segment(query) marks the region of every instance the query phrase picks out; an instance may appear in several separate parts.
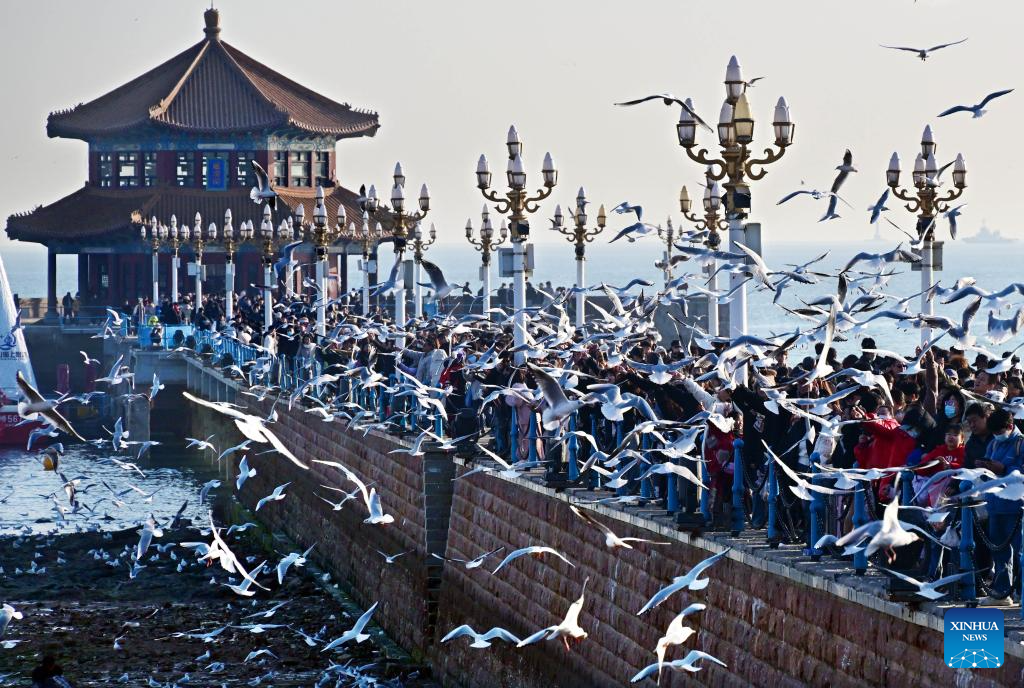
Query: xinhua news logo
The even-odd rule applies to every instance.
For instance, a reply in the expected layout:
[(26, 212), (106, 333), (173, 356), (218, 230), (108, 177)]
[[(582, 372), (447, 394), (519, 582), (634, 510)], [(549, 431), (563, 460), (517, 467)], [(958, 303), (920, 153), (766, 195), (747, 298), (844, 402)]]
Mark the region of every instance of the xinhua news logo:
[(1001, 667), (1004, 662), (1004, 615), (1002, 610), (987, 608), (948, 608), (944, 615), (944, 659), (947, 666), (954, 668), (980, 669)]

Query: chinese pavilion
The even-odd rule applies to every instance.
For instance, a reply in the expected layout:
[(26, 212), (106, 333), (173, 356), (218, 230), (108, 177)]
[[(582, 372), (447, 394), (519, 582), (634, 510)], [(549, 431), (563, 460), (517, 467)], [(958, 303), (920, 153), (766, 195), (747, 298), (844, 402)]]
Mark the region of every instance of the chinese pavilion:
[[(140, 223), (154, 216), (166, 224), (173, 213), (181, 223), (191, 225), (198, 211), (205, 224), (215, 222), (220, 228), (226, 209), (232, 209), (234, 226), (251, 219), (259, 228), (263, 208), (248, 198), (254, 182), (250, 159), (266, 168), (280, 194), (274, 224), (303, 204), (306, 217), (312, 217), (315, 189), (324, 186), (328, 217), (335, 217), (340, 203), (345, 205), (349, 219), (359, 218), (355, 194), (336, 182), (336, 143), (339, 139), (374, 135), (380, 126), (377, 114), (329, 99), (286, 78), (222, 40), (218, 10), (206, 10), (203, 40), (135, 79), (90, 102), (48, 115), (47, 136), (79, 139), (88, 143), (88, 178), (81, 189), (49, 205), (9, 217), (6, 229), (9, 238), (48, 246), (48, 317), (56, 317), (56, 255), (78, 254), (78, 288), (84, 305), (120, 304), (152, 293), (151, 246), (140, 238)], [(260, 271), (258, 246), (243, 247), (235, 257), (237, 285), (258, 282)], [(224, 254), (208, 244), (204, 260), (210, 288), (224, 287)], [(161, 255), (160, 292), (166, 294), (170, 284), (171, 254)], [(178, 281), (187, 285), (183, 272)]]

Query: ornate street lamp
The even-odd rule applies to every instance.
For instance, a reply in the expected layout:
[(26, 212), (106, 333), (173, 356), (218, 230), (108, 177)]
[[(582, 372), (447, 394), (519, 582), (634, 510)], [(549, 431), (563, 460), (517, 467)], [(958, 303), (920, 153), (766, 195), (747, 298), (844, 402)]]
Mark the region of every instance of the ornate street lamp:
[(585, 226), (587, 222), (585, 189), (580, 186), (576, 199), (576, 208), (571, 217), (572, 227), (563, 226), (563, 216), (560, 204), (556, 206), (552, 228), (565, 236), (569, 242), (574, 244), (576, 265), (576, 306), (575, 321), (576, 327), (583, 327), (585, 320), (586, 297), (585, 292), (585, 248), (587, 243), (592, 242), (597, 235), (605, 228), (606, 216), (604, 205), (600, 206), (597, 218), (597, 226), (589, 229)]
[(326, 337), (326, 305), (328, 298), (327, 276), (328, 270), (329, 247), (340, 233), (346, 222), (346, 215), (343, 203), (339, 204), (335, 226), (328, 225), (327, 212), (324, 200), (325, 196), (322, 186), (317, 185), (312, 225), (304, 224), (304, 207), (300, 204), (296, 209), (296, 217), (300, 230), (314, 243), (316, 254), (316, 275), (317, 293), (316, 298), (317, 336)]
[[(395, 261), (402, 261), (410, 230), (427, 215), (430, 209), (430, 197), (427, 185), (422, 184), (418, 201), (419, 212), (406, 212), (404, 186), (406, 179), (399, 161), (394, 169), (390, 203), (390, 210), (382, 206), (376, 198), (375, 189), (371, 185), (371, 193), (367, 200), (367, 210), (372, 214), (383, 214), (391, 220), (392, 227), (391, 234), (394, 240)], [(405, 284), (400, 273), (395, 286), (395, 322), (400, 326), (405, 324)]]
[(414, 318), (418, 319), (422, 317), (422, 301), (421, 268), (424, 252), (432, 245), (436, 242), (437, 236), (436, 228), (431, 224), (429, 232), (429, 239), (425, 239), (419, 222), (414, 226), (412, 243), (414, 259)]
[[(684, 217), (693, 223), (698, 230), (707, 233), (703, 243), (711, 250), (719, 250), (721, 243), (721, 237), (719, 232), (728, 229), (728, 222), (719, 217), (723, 194), (719, 183), (708, 177), (702, 202), (704, 213), (703, 220), (691, 211), (691, 201), (686, 185), (682, 187), (680, 194), (680, 209)], [(719, 335), (719, 323), (717, 299), (708, 296), (708, 332), (713, 337)], [(717, 260), (712, 258), (704, 264), (704, 269), (709, 279), (709, 290), (716, 293), (718, 288)]]
[[(178, 281), (178, 276), (180, 268), (180, 259), (179, 252), (181, 245), (180, 236), (176, 216), (172, 214), (166, 240), (166, 244), (173, 249), (171, 279), (171, 300), (174, 304), (178, 303), (179, 298)], [(187, 228), (183, 228), (186, 234), (187, 234)], [(163, 241), (163, 232), (161, 232), (162, 239)]]
[(368, 210), (363, 210), (361, 230), (357, 230), (354, 222), (349, 223), (347, 230), (341, 236), (350, 241), (359, 241), (362, 249), (362, 260), (361, 269), (363, 273), (362, 302), (363, 316), (368, 315), (370, 310), (370, 274), (369, 263), (371, 255), (373, 255), (380, 240), (384, 238), (384, 232), (380, 222), (376, 223), (375, 229), (371, 230)]
[[(695, 152), (697, 122), (691, 114), (692, 104), (687, 100), (688, 109), (683, 107), (677, 127), (678, 140), (690, 159), (702, 165), (711, 167), (707, 174), (714, 181), (724, 181), (725, 192), (725, 216), (729, 226), (730, 241), (734, 246), (737, 241), (746, 243), (744, 220), (751, 206), (750, 191), (746, 179), (759, 180), (766, 174), (765, 167), (781, 158), (792, 143), (795, 127), (790, 117), (789, 109), (784, 98), (779, 98), (774, 111), (773, 131), (775, 138), (775, 149), (766, 147), (763, 158), (754, 158), (748, 148), (754, 141), (754, 122), (746, 94), (746, 88), (737, 59), (733, 56), (730, 60), (725, 78), (726, 98), (721, 110), (717, 129), (721, 158), (712, 159), (703, 147)], [(730, 337), (747, 334), (745, 277), (734, 273), (730, 279), (735, 294), (730, 306)]]
[(262, 241), (262, 260), (264, 271), (264, 334), (268, 333), (273, 321), (273, 292), (274, 282), (273, 267), (278, 248), (292, 241), (294, 237), (292, 228), (286, 222), (282, 222), (275, 234), (270, 207), (265, 204), (260, 229), (260, 237)]
[[(508, 189), (502, 198), (490, 188), (491, 176), (486, 157), (481, 155), (476, 169), (477, 186), (486, 199), (496, 204), (497, 213), (508, 215), (513, 250), (514, 318), (514, 343), (518, 348), (526, 344), (526, 267), (525, 263), (526, 245), (529, 239), (529, 225), (526, 214), (536, 212), (539, 208), (538, 203), (549, 196), (557, 183), (557, 172), (550, 153), (545, 154), (542, 170), (543, 186), (532, 198), (526, 190), (526, 173), (522, 158), (522, 147), (516, 128), (511, 126), (507, 137), (508, 161), (506, 167)], [(517, 363), (522, 364), (525, 359), (524, 352), (519, 352), (516, 356)]]
[(195, 285), (195, 297), (194, 312), (198, 311), (202, 304), (203, 255), (207, 239), (214, 242), (217, 237), (217, 229), (215, 224), (211, 223), (204, 237), (201, 214), (197, 212), (195, 216), (195, 221), (191, 233), (186, 232), (187, 228), (183, 228), (183, 238), (187, 241), (190, 237), (194, 253)]
[(494, 231), (491, 221), (488, 207), (484, 205), (481, 214), (481, 223), (478, 240), (473, 237), (473, 228), (471, 219), (467, 220), (465, 231), (466, 239), (481, 255), (482, 261), (480, 271), (480, 277), (482, 284), (482, 313), (488, 317), (491, 306), (491, 272), (490, 268), (491, 254), (503, 243), (508, 239), (509, 234), (507, 225), (503, 218), (498, 239), (494, 240)]
[(237, 235), (232, 223), (232, 210), (226, 209), (224, 217), (224, 223), (222, 231), (223, 243), (225, 254), (225, 325), (228, 332), (233, 330), (231, 324), (234, 318), (234, 299), (235, 271), (234, 256), (240, 244), (251, 241), (255, 233), (251, 222), (243, 221), (238, 230)]
[[(949, 204), (960, 197), (966, 187), (966, 165), (962, 154), (958, 153), (953, 164), (953, 188), (944, 194), (940, 192), (940, 173), (935, 157), (937, 147), (930, 126), (925, 126), (921, 142), (921, 151), (916, 157), (912, 176), (913, 190), (908, 190), (900, 187), (900, 160), (896, 151), (892, 154), (886, 174), (886, 183), (897, 198), (906, 202), (905, 208), (912, 213), (917, 213), (917, 230), (919, 238), (923, 241), (920, 264), (922, 293), (921, 298), (921, 309), (923, 314), (934, 315), (934, 307), (932, 291), (933, 270), (941, 269), (942, 241), (936, 241), (934, 233), (937, 215), (949, 211)], [(922, 327), (921, 340), (923, 346), (930, 338), (930, 328)]]
[(162, 227), (159, 224), (156, 217), (152, 215), (147, 235), (147, 226), (143, 224), (140, 231), (142, 240), (150, 243), (152, 258), (152, 300), (154, 308), (158, 307), (160, 302), (159, 287), (159, 253), (162, 243), (161, 234), (166, 232), (166, 228)]

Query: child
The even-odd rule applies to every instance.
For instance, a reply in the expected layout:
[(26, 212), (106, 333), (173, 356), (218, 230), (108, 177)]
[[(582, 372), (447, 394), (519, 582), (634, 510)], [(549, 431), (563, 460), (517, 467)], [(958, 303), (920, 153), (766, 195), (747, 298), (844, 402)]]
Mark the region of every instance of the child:
[[(955, 424), (949, 426), (945, 434), (944, 444), (937, 446), (922, 457), (920, 468), (915, 471), (916, 475), (914, 479), (915, 492), (927, 481), (928, 477), (945, 470), (959, 468), (963, 466), (965, 455), (964, 434), (963, 425)], [(951, 487), (952, 477), (944, 477), (928, 487), (927, 492), (919, 497), (919, 502), (926, 506), (933, 507), (937, 506)]]

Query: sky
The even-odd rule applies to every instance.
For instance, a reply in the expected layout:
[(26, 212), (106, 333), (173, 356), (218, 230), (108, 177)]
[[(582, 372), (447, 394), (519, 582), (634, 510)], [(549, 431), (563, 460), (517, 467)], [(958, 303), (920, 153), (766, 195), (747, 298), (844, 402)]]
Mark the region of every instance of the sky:
[[(678, 145), (675, 130), (679, 110), (654, 103), (632, 108), (614, 107), (615, 102), (665, 90), (694, 101), (698, 113), (714, 123), (724, 96), (723, 76), (730, 55), (737, 55), (745, 78), (766, 77), (748, 92), (756, 123), (754, 147), (758, 152), (773, 142), (770, 123), (776, 98), (785, 95), (796, 123), (795, 142), (764, 179), (752, 183), (752, 221), (762, 222), (764, 241), (857, 241), (873, 236), (865, 209), (882, 194), (888, 157), (898, 150), (908, 177), (925, 123), (934, 127), (940, 165), (963, 152), (969, 168), (960, 232), (972, 234), (983, 221), (1006, 235), (1024, 238), (1024, 230), (1014, 218), (1021, 159), (1007, 148), (1024, 118), (1024, 89), (996, 101), (982, 120), (962, 114), (940, 119), (935, 115), (953, 104), (973, 104), (991, 91), (1018, 86), (1024, 4), (1014, 0), (734, 0), (730, 2), (562, 0), (474, 1), (220, 0), (222, 38), (270, 67), (332, 99), (377, 111), (382, 125), (375, 137), (339, 142), (338, 177), (350, 189), (369, 182), (387, 190), (395, 161), (401, 161), (411, 189), (427, 181), (433, 197), (431, 216), (443, 243), (463, 242), (467, 217), (478, 223), (482, 200), (473, 175), (479, 153), (488, 154), (496, 184), (503, 181), (506, 130), (514, 123), (520, 132), (530, 184), (539, 186), (542, 155), (550, 150), (559, 169), (559, 184), (532, 224), (537, 242), (563, 241), (546, 229), (556, 201), (568, 206), (582, 184), (593, 204), (639, 203), (650, 222), (680, 221), (677, 198), (682, 183), (699, 199), (702, 170)], [(6, 28), (0, 47), (0, 90), (6, 95), (0, 148), (7, 164), (0, 166), (0, 218), (53, 201), (81, 187), (86, 175), (86, 143), (45, 137), (46, 114), (102, 95), (202, 39), (204, 1), (114, 1), (49, 0), (40, 4), (0, 0)], [(818, 225), (825, 203), (802, 197), (778, 207), (775, 201), (801, 186), (827, 188), (847, 147), (859, 172), (851, 176), (842, 193), (854, 207), (839, 210), (843, 218)], [(968, 42), (936, 53), (924, 64), (912, 54), (883, 49), (878, 44), (928, 46), (966, 38)], [(910, 229), (914, 219), (893, 201), (891, 218)], [(715, 136), (701, 131), (699, 141), (717, 151)], [(607, 232), (627, 224), (625, 217), (612, 215)]]

